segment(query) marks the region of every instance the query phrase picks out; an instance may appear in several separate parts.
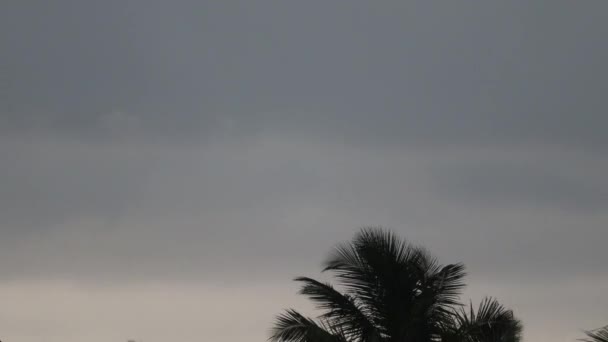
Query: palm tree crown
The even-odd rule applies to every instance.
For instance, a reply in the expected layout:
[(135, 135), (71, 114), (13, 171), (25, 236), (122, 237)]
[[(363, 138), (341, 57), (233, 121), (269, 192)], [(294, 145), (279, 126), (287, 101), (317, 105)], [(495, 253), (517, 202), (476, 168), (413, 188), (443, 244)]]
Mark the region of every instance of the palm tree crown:
[(520, 341), (521, 325), (511, 312), (492, 299), (484, 299), (476, 313), (472, 306), (467, 310), (460, 304), (459, 297), (465, 285), (463, 281), (465, 273), (463, 264), (442, 265), (423, 248), (409, 244), (387, 231), (375, 228), (361, 230), (350, 243), (339, 245), (325, 262), (324, 270), (332, 273), (340, 288), (305, 277), (296, 278), (302, 285), (300, 293), (309, 297), (323, 313), (315, 320), (304, 316), (294, 310), (287, 310), (277, 318), (270, 340), (274, 342), (512, 342)]

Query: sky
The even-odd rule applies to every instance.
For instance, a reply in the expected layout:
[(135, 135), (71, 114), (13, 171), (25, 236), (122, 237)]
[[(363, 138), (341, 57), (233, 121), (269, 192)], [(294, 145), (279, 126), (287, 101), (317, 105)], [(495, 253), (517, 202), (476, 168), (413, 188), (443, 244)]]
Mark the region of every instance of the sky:
[(608, 179), (608, 41), (607, 0), (427, 1), (329, 1), (59, 0), (51, 1), (5, 0), (0, 5), (0, 339), (5, 342), (212, 341), (219, 342), (266, 341), (274, 316), (290, 306), (314, 315), (310, 305), (296, 294), (295, 275), (320, 276), (321, 264), (334, 245), (349, 240), (361, 226), (386, 226), (412, 243), (423, 244), (444, 263), (464, 262), (468, 271), (468, 286), (462, 300), (495, 296), (524, 321), (526, 341), (575, 341), (583, 330), (608, 325)]

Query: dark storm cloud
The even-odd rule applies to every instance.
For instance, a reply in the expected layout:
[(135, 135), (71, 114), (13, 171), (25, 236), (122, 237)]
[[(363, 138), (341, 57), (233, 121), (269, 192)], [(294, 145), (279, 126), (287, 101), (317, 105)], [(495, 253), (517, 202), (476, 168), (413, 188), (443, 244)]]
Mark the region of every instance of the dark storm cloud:
[(542, 141), (598, 148), (607, 145), (604, 116), (608, 52), (603, 15), (608, 8), (602, 1), (583, 5), (560, 1), (544, 4), (519, 1), (501, 4), (468, 1), (460, 3), (441, 4), (422, 1), (389, 2), (380, 6), (362, 0), (344, 4), (320, 2), (243, 2), (216, 3), (186, 1), (174, 4), (158, 1), (137, 2), (108, 1), (96, 4), (67, 1), (39, 4), (18, 1), (5, 4), (2, 13), (2, 62), (9, 85), (2, 93), (3, 131), (47, 129), (63, 136), (108, 138), (104, 116), (120, 110), (137, 119), (141, 134), (153, 139), (199, 139), (212, 135), (263, 135), (270, 131), (365, 144), (382, 142), (440, 144), (466, 142), (503, 142)]

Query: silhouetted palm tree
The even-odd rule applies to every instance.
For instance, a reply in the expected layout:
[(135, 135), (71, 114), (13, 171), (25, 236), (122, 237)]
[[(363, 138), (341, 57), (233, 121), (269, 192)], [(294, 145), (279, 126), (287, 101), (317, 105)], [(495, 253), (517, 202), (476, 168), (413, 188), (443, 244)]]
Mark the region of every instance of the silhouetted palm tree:
[(608, 325), (602, 328), (590, 331), (587, 331), (586, 334), (589, 337), (585, 339), (582, 339), (582, 341), (593, 342), (608, 342)]
[(512, 313), (492, 299), (484, 299), (476, 313), (472, 307), (467, 312), (459, 303), (459, 297), (464, 286), (464, 266), (460, 264), (441, 265), (423, 248), (407, 244), (391, 233), (377, 228), (368, 228), (358, 233), (351, 243), (338, 246), (325, 264), (324, 271), (333, 272), (341, 291), (328, 284), (304, 277), (295, 279), (303, 284), (300, 293), (309, 297), (324, 313), (315, 320), (304, 316), (294, 310), (288, 310), (277, 318), (270, 340), (276, 342), (429, 342), (433, 341), (452, 342), (518, 342), (520, 337), (521, 326)]

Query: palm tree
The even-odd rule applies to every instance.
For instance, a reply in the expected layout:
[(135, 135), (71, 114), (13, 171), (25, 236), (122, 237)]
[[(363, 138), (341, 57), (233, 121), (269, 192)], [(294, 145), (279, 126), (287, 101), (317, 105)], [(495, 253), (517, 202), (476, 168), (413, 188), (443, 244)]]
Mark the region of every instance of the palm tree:
[(459, 301), (460, 294), (465, 285), (463, 281), (465, 273), (463, 264), (441, 265), (423, 248), (406, 243), (390, 232), (376, 228), (368, 228), (360, 231), (350, 243), (339, 245), (325, 263), (324, 271), (332, 272), (340, 288), (306, 277), (295, 278), (302, 286), (300, 293), (309, 297), (323, 313), (316, 319), (307, 318), (294, 310), (289, 310), (278, 316), (270, 338), (272, 342), (505, 342), (517, 342), (520, 338), (521, 326), (512, 313), (492, 299), (484, 299), (476, 313), (472, 307), (465, 311)]
[(582, 341), (591, 342), (608, 342), (608, 325), (605, 327), (590, 331), (585, 332), (588, 337), (589, 338), (583, 339), (582, 340)]

